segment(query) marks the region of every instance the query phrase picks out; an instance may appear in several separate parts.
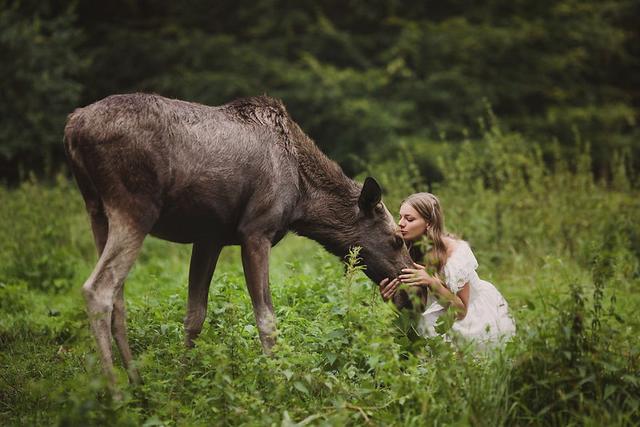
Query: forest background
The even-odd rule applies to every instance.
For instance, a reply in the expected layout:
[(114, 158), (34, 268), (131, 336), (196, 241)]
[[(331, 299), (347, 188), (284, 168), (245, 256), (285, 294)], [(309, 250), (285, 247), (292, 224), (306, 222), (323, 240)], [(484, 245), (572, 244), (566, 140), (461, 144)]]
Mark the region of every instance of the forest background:
[[(637, 425), (640, 421), (640, 321), (638, 317), (640, 274), (640, 129), (640, 3), (636, 1), (347, 1), (108, 1), (0, 1), (0, 337), (0, 424), (15, 425), (445, 425)], [(148, 238), (126, 285), (130, 341), (146, 384), (135, 390), (119, 372), (124, 401), (111, 400), (101, 376), (79, 289), (95, 264), (95, 251), (82, 200), (67, 169), (61, 142), (66, 115), (109, 94), (144, 91), (216, 106), (237, 97), (265, 94), (281, 98), (292, 116), (326, 153), (357, 181), (373, 174), (383, 186), (385, 203), (395, 215), (403, 197), (414, 191), (432, 190), (443, 200), (449, 228), (470, 242), (480, 262), (479, 275), (495, 283), (508, 300), (519, 332), (504, 350), (489, 355), (414, 336), (409, 319), (382, 302), (373, 286), (350, 260), (338, 260), (307, 239), (291, 235), (274, 248), (270, 274), (280, 336), (274, 358), (262, 356), (236, 247), (224, 250), (211, 287), (208, 320), (197, 348), (186, 355), (181, 345), (190, 247)]]
[(478, 121), (490, 105), (504, 127), (523, 133), (549, 157), (557, 142), (565, 156), (573, 157), (576, 139), (590, 141), (596, 174), (608, 178), (610, 174), (609, 162), (617, 152), (638, 160), (640, 152), (637, 121), (639, 105), (640, 5), (635, 1), (505, 1), (475, 2), (357, 1), (290, 2), (279, 0), (243, 1), (111, 1), (98, 4), (86, 1), (1, 1), (0, 23), (0, 118), (0, 176), (13, 182), (30, 170), (50, 174), (65, 164), (60, 141), (66, 115), (75, 109), (115, 93), (145, 91), (217, 106), (237, 97), (264, 94), (282, 98), (294, 118), (330, 157), (339, 161), (350, 175), (363, 171), (357, 159), (385, 159), (403, 142), (418, 154), (420, 171), (431, 180), (442, 179), (433, 155), (481, 133)]

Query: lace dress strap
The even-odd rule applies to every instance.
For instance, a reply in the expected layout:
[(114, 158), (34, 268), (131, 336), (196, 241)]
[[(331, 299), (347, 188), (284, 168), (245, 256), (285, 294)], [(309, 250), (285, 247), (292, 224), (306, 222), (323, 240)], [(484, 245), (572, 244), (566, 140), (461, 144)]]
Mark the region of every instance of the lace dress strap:
[(444, 267), (445, 283), (449, 290), (455, 294), (461, 290), (465, 284), (471, 281), (475, 274), (475, 271), (478, 267), (478, 263), (467, 242), (461, 240), (448, 259)]

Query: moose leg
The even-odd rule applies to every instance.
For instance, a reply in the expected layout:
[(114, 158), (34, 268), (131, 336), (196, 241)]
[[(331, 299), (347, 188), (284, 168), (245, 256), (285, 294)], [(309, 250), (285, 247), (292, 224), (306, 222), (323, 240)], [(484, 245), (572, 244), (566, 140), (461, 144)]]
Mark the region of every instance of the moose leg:
[(208, 293), (215, 266), (222, 247), (211, 243), (194, 243), (192, 250), (189, 275), (189, 280), (187, 313), (184, 320), (185, 336), (185, 344), (188, 348), (194, 346), (193, 340), (200, 334), (206, 315), (208, 300)]
[[(111, 328), (112, 334), (115, 340), (124, 365), (129, 377), (130, 382), (134, 384), (140, 384), (140, 377), (138, 371), (131, 363), (133, 358), (127, 338), (126, 329), (126, 313), (124, 299), (124, 286), (120, 286), (116, 293), (113, 307)], [(97, 250), (99, 257), (103, 253), (108, 237), (108, 219), (100, 203), (87, 199), (87, 209), (90, 215), (91, 225)]]
[(94, 239), (99, 257), (104, 250), (104, 249), (108, 235), (108, 219), (101, 207), (94, 207), (87, 201), (87, 209), (89, 213)]
[(122, 283), (117, 290), (115, 296), (113, 307), (111, 330), (119, 351), (122, 360), (128, 375), (129, 379), (132, 384), (141, 384), (140, 376), (138, 371), (132, 363), (133, 358), (131, 350), (128, 342), (126, 328), (126, 313), (124, 297), (124, 286)]
[[(113, 371), (113, 365), (111, 343), (112, 333), (111, 335), (112, 318), (116, 297), (121, 293), (124, 280), (136, 258), (146, 234), (127, 226), (125, 222), (111, 222), (108, 237), (98, 262), (91, 275), (83, 286), (83, 290), (92, 331), (95, 337), (101, 358), (103, 369), (112, 389), (115, 387), (115, 377)], [(120, 324), (118, 320), (118, 341), (126, 342), (126, 336), (119, 335), (125, 323)], [(129, 351), (128, 346), (120, 348)], [(120, 313), (119, 308), (115, 310)]]
[(271, 353), (271, 349), (275, 345), (276, 327), (275, 318), (269, 288), (269, 282), (268, 261), (271, 245), (270, 240), (263, 237), (259, 238), (248, 238), (242, 245), (242, 259), (246, 282), (251, 299), (261, 342), (263, 349), (267, 354)]

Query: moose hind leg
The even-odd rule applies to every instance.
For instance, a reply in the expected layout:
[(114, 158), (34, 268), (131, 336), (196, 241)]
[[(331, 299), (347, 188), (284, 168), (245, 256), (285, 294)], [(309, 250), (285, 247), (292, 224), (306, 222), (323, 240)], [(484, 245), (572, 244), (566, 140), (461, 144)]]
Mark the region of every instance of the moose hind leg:
[(90, 208), (88, 203), (87, 203), (95, 245), (99, 256), (101, 255), (104, 249), (108, 235), (108, 220), (106, 215), (104, 211), (101, 207), (94, 208)]
[[(112, 221), (105, 247), (92, 274), (83, 286), (83, 292), (85, 299), (91, 328), (95, 338), (105, 374), (111, 388), (115, 390), (115, 377), (113, 371), (113, 364), (111, 344), (112, 335), (111, 330), (115, 301), (122, 288), (124, 280), (135, 260), (142, 244), (145, 234), (128, 226), (123, 226), (124, 222)], [(122, 329), (118, 326), (116, 330), (117, 336), (117, 343), (126, 342), (126, 337), (121, 334)], [(115, 324), (120, 325), (121, 320), (120, 314), (125, 314), (117, 308), (115, 312)], [(124, 348), (119, 345), (121, 352)]]
[(185, 334), (185, 345), (188, 347), (193, 347), (193, 340), (200, 334), (206, 315), (208, 300), (208, 292), (215, 267), (222, 247), (214, 244), (194, 243), (192, 251), (190, 266), (189, 277), (187, 312), (184, 322)]
[(128, 374), (129, 379), (132, 384), (141, 384), (140, 376), (138, 371), (132, 363), (133, 358), (131, 350), (128, 342), (126, 328), (126, 312), (124, 298), (124, 285), (121, 285), (116, 293), (113, 307), (112, 320), (112, 333), (118, 347), (122, 361)]

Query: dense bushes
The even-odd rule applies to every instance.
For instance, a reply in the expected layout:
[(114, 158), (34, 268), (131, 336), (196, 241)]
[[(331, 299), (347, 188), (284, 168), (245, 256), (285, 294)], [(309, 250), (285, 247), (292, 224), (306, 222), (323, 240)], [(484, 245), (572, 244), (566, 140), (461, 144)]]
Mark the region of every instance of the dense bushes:
[[(638, 407), (640, 356), (636, 310), (640, 300), (639, 224), (640, 206), (627, 169), (615, 182), (604, 184), (592, 180), (588, 150), (580, 151), (572, 164), (558, 160), (551, 169), (524, 137), (500, 131), (494, 123), (480, 141), (464, 143), (458, 150), (443, 150), (440, 161), (446, 182), (433, 188), (443, 201), (449, 228), (470, 241), (480, 262), (479, 276), (493, 281), (505, 296), (517, 321), (518, 335), (502, 352), (481, 354), (467, 348), (455, 348), (439, 339), (423, 340), (408, 335), (393, 308), (383, 303), (371, 283), (360, 272), (348, 269), (310, 240), (291, 236), (273, 249), (271, 279), (279, 332), (277, 349), (273, 358), (262, 355), (236, 247), (223, 251), (211, 288), (207, 323), (194, 351), (183, 352), (183, 327), (189, 248), (148, 238), (126, 285), (130, 342), (146, 384), (138, 389), (127, 386), (123, 370), (117, 371), (126, 399), (112, 402), (105, 390), (78, 289), (93, 267), (95, 251), (80, 197), (73, 184), (63, 179), (51, 186), (30, 181), (13, 190), (1, 189), (0, 262), (0, 416), (8, 424), (158, 425), (181, 424), (248, 425), (359, 425), (365, 423), (384, 425), (548, 425), (587, 424), (632, 425), (640, 422)], [(365, 167), (383, 183), (388, 208), (396, 210), (401, 199), (412, 191), (426, 189), (426, 181), (414, 159), (418, 149), (401, 148), (396, 160)]]
[(611, 284), (610, 277), (598, 277), (600, 265), (595, 265), (593, 270), (595, 286), (592, 298), (588, 300), (583, 286), (576, 283), (570, 283), (570, 293), (551, 306), (550, 316), (545, 319), (537, 319), (536, 324), (525, 329), (529, 335), (523, 343), (522, 351), (515, 354), (513, 369), (510, 373), (509, 384), (510, 399), (516, 406), (508, 418), (508, 424), (519, 424), (566, 425), (570, 423), (585, 424), (597, 420), (618, 425), (631, 425), (638, 422), (637, 410), (640, 404), (640, 354), (637, 345), (629, 342), (628, 328), (613, 295), (605, 306), (604, 296), (605, 286)]
[(16, 180), (21, 168), (51, 174), (64, 160), (60, 139), (66, 113), (114, 93), (146, 91), (216, 106), (239, 96), (256, 96), (264, 93), (282, 98), (297, 121), (334, 158), (355, 173), (361, 172), (351, 156), (368, 157), (393, 147), (395, 139), (463, 139), (465, 134), (480, 135), (475, 122), (489, 101), (510, 128), (538, 138), (545, 154), (551, 153), (555, 139), (570, 152), (575, 128), (593, 142), (594, 168), (601, 176), (611, 175), (608, 165), (615, 152), (623, 149), (638, 167), (638, 31), (639, 6), (628, 0), (594, 1), (559, 0), (552, 2), (415, 2), (379, 1), (374, 8), (362, 1), (293, 2), (281, 0), (262, 0), (252, 2), (193, 0), (188, 8), (169, 0), (144, 1), (116, 0), (97, 6), (78, 2), (0, 0), (0, 117), (0, 177)]
[(75, 184), (63, 178), (59, 179), (54, 187), (40, 184), (33, 178), (22, 183), (18, 189), (10, 191), (0, 187), (0, 217), (4, 218), (0, 224), (0, 233), (3, 243), (0, 249), (0, 282), (25, 282), (30, 288), (50, 292), (66, 290), (72, 285), (78, 263), (89, 246), (87, 240), (89, 236), (84, 229), (78, 229), (77, 225), (85, 223), (81, 216), (85, 216), (81, 199), (75, 188)]

